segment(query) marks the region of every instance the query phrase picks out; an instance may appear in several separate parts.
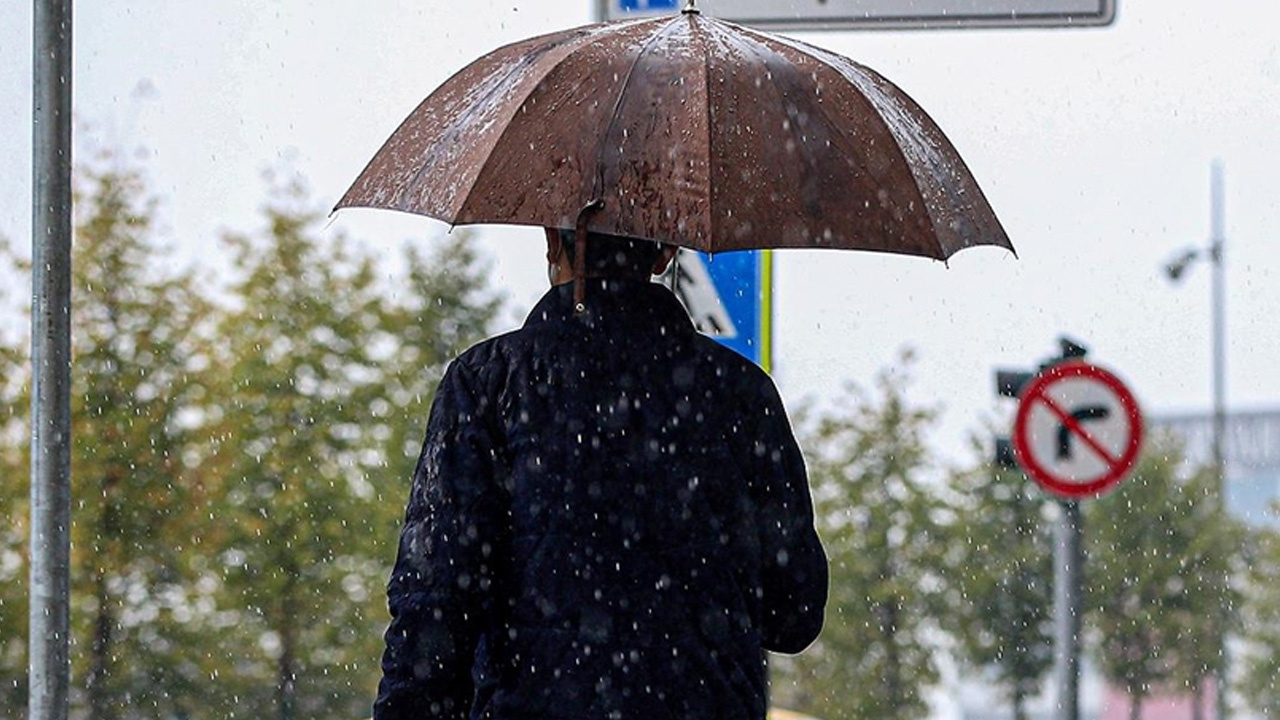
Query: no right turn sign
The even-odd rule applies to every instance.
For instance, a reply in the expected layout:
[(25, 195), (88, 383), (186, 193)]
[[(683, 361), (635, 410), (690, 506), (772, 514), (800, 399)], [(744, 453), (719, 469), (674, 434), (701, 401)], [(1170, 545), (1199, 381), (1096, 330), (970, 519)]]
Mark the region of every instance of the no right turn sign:
[(1034, 379), (1022, 393), (1014, 425), (1013, 442), (1017, 458), (1029, 475), (1044, 488), (1060, 496), (1078, 498), (1102, 493), (1124, 479), (1135, 463), (1140, 449), (1143, 431), (1142, 416), (1134, 396), (1116, 376), (1097, 366), (1083, 362), (1071, 362), (1052, 367)]

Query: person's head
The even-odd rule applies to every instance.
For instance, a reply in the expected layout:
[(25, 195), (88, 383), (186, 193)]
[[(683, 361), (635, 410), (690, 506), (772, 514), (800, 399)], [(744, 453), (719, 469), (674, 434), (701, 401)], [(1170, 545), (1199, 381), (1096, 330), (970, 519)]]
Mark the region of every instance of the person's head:
[[(586, 247), (585, 274), (589, 277), (633, 278), (647, 279), (664, 271), (677, 250), (676, 246), (664, 244), (649, 240), (597, 233), (589, 233)], [(557, 285), (572, 282), (576, 247), (574, 230), (546, 228), (547, 254), (552, 284)]]

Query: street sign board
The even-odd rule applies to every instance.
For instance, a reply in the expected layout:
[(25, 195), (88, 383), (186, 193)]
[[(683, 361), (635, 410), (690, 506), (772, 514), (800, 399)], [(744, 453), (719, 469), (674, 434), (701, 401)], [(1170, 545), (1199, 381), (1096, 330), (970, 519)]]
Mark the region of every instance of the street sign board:
[[(1115, 0), (697, 0), (696, 9), (710, 16), (759, 28), (802, 30), (865, 29), (921, 29), (975, 27), (1084, 27), (1110, 25), (1115, 18)], [(598, 19), (613, 20), (678, 12), (688, 0), (598, 0)]]
[(1013, 432), (1013, 444), (1019, 463), (1036, 482), (1054, 494), (1069, 498), (1080, 498), (1103, 493), (1125, 478), (1136, 462), (1143, 434), (1143, 420), (1134, 396), (1118, 378), (1106, 370), (1086, 362), (1074, 361), (1053, 366), (1038, 375), (1021, 394)]
[(771, 362), (770, 335), (771, 267), (769, 251), (736, 251), (712, 255), (682, 249), (677, 256), (673, 288), (689, 312), (699, 330), (769, 370)]

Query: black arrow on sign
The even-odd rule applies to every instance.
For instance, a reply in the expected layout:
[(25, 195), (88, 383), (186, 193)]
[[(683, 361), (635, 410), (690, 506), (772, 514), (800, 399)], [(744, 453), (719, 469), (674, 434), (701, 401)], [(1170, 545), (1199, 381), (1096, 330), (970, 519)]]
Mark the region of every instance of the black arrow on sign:
[[(1105, 406), (1085, 406), (1070, 413), (1071, 418), (1078, 422), (1085, 420), (1099, 420), (1107, 418), (1111, 410)], [(1073, 433), (1066, 422), (1059, 425), (1057, 432), (1058, 449), (1057, 460), (1065, 460), (1071, 458), (1071, 437)]]

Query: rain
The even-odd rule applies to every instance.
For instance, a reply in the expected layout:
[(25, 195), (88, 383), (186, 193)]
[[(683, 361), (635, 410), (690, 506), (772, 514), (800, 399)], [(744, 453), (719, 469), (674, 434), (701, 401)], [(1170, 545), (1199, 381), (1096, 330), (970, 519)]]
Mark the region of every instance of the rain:
[[(511, 43), (561, 33), (564, 53), (601, 41), (590, 2), (367, 3), (359, 8), (272, 6), (134, 7), (121, 14), (99, 2), (75, 7), (69, 482), (69, 718), (370, 718), (398, 613), (420, 612), (445, 630), (404, 631), (412, 656), (406, 675), (475, 686), (497, 717), (589, 707), (582, 716), (1141, 720), (1266, 719), (1280, 712), (1280, 391), (1270, 157), (1278, 151), (1280, 57), (1269, 37), (1280, 15), (1268, 8), (1118, 1), (1114, 18), (1100, 25), (928, 29), (805, 26), (806, 13), (843, 12), (837, 3), (752, 0), (740, 12), (781, 14), (785, 25), (743, 30), (672, 23), (651, 43), (651, 19), (626, 20), (626, 51), (678, 56), (695, 44), (729, 60), (660, 83), (669, 142), (642, 162), (603, 173), (573, 202), (550, 207), (565, 184), (592, 177), (598, 156), (627, 161), (654, 131), (644, 105), (620, 103), (600, 90), (629, 82), (625, 64), (598, 55), (584, 65), (599, 71), (562, 96), (538, 91), (537, 57), (514, 56), (459, 104), (483, 112), (448, 117), (432, 110), (399, 137), (396, 130), (426, 97), (477, 58)], [(0, 720), (51, 716), (27, 707), (47, 689), (33, 684), (32, 14), (29, 5), (0, 7), (0, 145), (13, 171), (0, 178)], [(484, 345), (556, 314), (539, 304), (555, 271), (540, 227), (613, 222), (619, 210), (632, 234), (690, 239), (658, 284), (708, 281), (714, 307), (679, 294), (705, 336), (767, 374), (772, 392), (683, 347), (683, 316), (582, 351), (580, 364), (548, 355), (529, 366), (527, 394), (476, 395), (511, 345)], [(1109, 395), (1039, 400), (1037, 443), (1018, 443), (1020, 395), (997, 386), (997, 370), (1036, 376), (1095, 362), (1133, 391), (1141, 427)], [(773, 628), (762, 617), (812, 617), (811, 599), (774, 600), (744, 559), (783, 575), (809, 572), (803, 545), (779, 544), (807, 502), (829, 571), (821, 631)], [(445, 482), (414, 482), (454, 467), (464, 446), (494, 471), (489, 493), (455, 496)], [(366, 205), (334, 211), (387, 139), (398, 190), (374, 188)], [(482, 151), (485, 177), (521, 191), (484, 198), (525, 221), (483, 219), (474, 181), (448, 175)], [(738, 249), (788, 245), (747, 265), (770, 287), (766, 304), (735, 306)], [(749, 97), (733, 110), (741, 122), (682, 127), (671, 119), (717, 92)], [(893, 223), (921, 212), (920, 228), (949, 239), (915, 258), (889, 254)], [(854, 86), (887, 123), (840, 135), (829, 124)], [(582, 314), (568, 327), (609, 328), (608, 282), (587, 284)], [(767, 506), (773, 471), (801, 459), (806, 491)], [(850, 181), (784, 165), (861, 152)], [(876, 252), (835, 251), (855, 238), (838, 216), (882, 213), (866, 236)], [(572, 111), (606, 118), (599, 143), (557, 132)], [(836, 182), (816, 225), (769, 214), (796, 198), (811, 205)], [(474, 655), (456, 661), (457, 629), (501, 618)], [(722, 165), (683, 150), (702, 135), (724, 150)], [(915, 172), (911, 193), (888, 180), (899, 155)], [(472, 348), (500, 348), (472, 373), (457, 361)], [(425, 695), (420, 716), (469, 709)], [(1106, 474), (1107, 488), (1067, 498), (1058, 493)], [(542, 118), (531, 133), (505, 135), (514, 115)], [(429, 427), (460, 429), (461, 442), (432, 444)], [(512, 692), (497, 657), (528, 673)], [(989, 204), (994, 219), (935, 209)], [(462, 399), (457, 413), (432, 412), (446, 391)], [(763, 393), (741, 418), (719, 409)], [(675, 15), (670, 2), (613, 1)], [(760, 428), (785, 426), (796, 454)], [(707, 221), (690, 210), (733, 198)], [(448, 218), (413, 215), (425, 203), (447, 208)], [(658, 205), (664, 182), (684, 191), (669, 205)], [(765, 58), (770, 70), (753, 78), (738, 68)], [(589, 398), (584, 423), (567, 397)], [(430, 163), (413, 156), (414, 142), (431, 147)], [(585, 215), (595, 188), (606, 208)], [(1067, 474), (1056, 492), (1040, 474)], [(707, 18), (729, 3), (701, 1)]]

